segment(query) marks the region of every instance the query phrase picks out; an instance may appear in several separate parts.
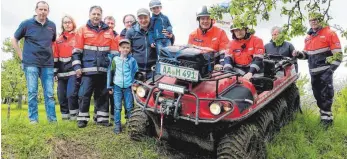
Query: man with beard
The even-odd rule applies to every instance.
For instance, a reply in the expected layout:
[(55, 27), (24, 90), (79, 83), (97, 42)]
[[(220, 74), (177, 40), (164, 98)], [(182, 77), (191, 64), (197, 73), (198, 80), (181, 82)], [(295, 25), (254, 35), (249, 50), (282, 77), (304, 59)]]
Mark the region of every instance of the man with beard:
[[(138, 23), (137, 23), (129, 29), (128, 30), (125, 38), (130, 40), (132, 45), (132, 54), (138, 64), (139, 70), (145, 74), (145, 78), (148, 79), (152, 77), (152, 67), (156, 64), (157, 60), (157, 58), (156, 49), (151, 47), (149, 40), (150, 15), (150, 11), (144, 8), (142, 8), (137, 11), (137, 17)], [(165, 34), (168, 38), (173, 38), (173, 34), (169, 34), (167, 31)]]

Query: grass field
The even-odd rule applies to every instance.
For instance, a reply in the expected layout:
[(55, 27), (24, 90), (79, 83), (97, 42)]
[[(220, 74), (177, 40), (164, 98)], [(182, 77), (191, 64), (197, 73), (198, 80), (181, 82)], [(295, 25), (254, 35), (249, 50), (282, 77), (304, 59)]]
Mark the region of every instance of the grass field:
[[(153, 159), (160, 158), (203, 158), (198, 155), (199, 151), (195, 152), (196, 155), (180, 153), (172, 149), (165, 143), (153, 138), (147, 140), (143, 142), (135, 142), (130, 140), (125, 133), (117, 136), (113, 134), (113, 127), (104, 127), (98, 126), (90, 122), (87, 128), (79, 129), (75, 122), (67, 121), (61, 121), (59, 109), (57, 106), (58, 123), (53, 124), (47, 123), (46, 116), (43, 105), (39, 105), (39, 119), (40, 123), (37, 125), (30, 125), (28, 120), (26, 107), (20, 110), (16, 109), (12, 106), (10, 120), (7, 120), (7, 105), (2, 105), (1, 120), (1, 131), (2, 158), (102, 158), (118, 158), (122, 159), (135, 158)], [(319, 126), (319, 117), (314, 111), (306, 109), (303, 114), (298, 114), (295, 120), (285, 127), (278, 133), (273, 141), (267, 145), (268, 154), (268, 158), (309, 159), (330, 158), (334, 158), (338, 159), (347, 158), (347, 112), (339, 113), (335, 117), (335, 122), (334, 126), (326, 131)]]

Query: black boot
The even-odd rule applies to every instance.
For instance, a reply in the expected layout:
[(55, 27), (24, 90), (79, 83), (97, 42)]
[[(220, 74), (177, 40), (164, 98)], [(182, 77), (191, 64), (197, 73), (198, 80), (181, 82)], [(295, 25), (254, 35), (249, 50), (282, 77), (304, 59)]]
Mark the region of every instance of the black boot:
[(96, 125), (98, 125), (108, 127), (113, 126), (113, 124), (108, 122), (97, 122)]
[(327, 129), (333, 125), (333, 120), (321, 120), (320, 122), (321, 126), (325, 129)]
[(77, 123), (79, 128), (85, 128), (87, 125), (87, 121), (78, 121), (78, 123)]

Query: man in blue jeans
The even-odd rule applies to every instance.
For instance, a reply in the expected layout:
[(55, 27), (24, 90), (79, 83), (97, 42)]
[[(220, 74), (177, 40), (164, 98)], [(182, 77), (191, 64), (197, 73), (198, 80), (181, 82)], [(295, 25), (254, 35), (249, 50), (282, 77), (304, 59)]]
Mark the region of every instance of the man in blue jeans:
[[(12, 40), (12, 44), (18, 55), (22, 61), (23, 67), (25, 74), (27, 84), (28, 94), (28, 111), (29, 115), (30, 123), (34, 124), (38, 123), (38, 104), (37, 100), (38, 86), (38, 79), (40, 77), (44, 92), (45, 107), (47, 116), (49, 122), (55, 122), (57, 121), (56, 117), (54, 95), (53, 96), (54, 72), (54, 63), (52, 49), (52, 42), (54, 42), (56, 38), (56, 25), (51, 21), (46, 18), (49, 13), (49, 5), (44, 1), (39, 1), (36, 5), (35, 11), (37, 15), (32, 18), (26, 20), (21, 23), (16, 31)], [(24, 36), (24, 44), (23, 53), (20, 48), (18, 43)]]

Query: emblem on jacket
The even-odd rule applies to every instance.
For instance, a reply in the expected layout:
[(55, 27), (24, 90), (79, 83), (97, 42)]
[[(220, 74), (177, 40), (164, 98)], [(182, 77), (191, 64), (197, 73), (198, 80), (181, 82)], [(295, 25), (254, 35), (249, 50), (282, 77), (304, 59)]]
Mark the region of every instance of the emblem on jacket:
[(203, 40), (196, 38), (192, 39), (197, 42), (203, 42)]

